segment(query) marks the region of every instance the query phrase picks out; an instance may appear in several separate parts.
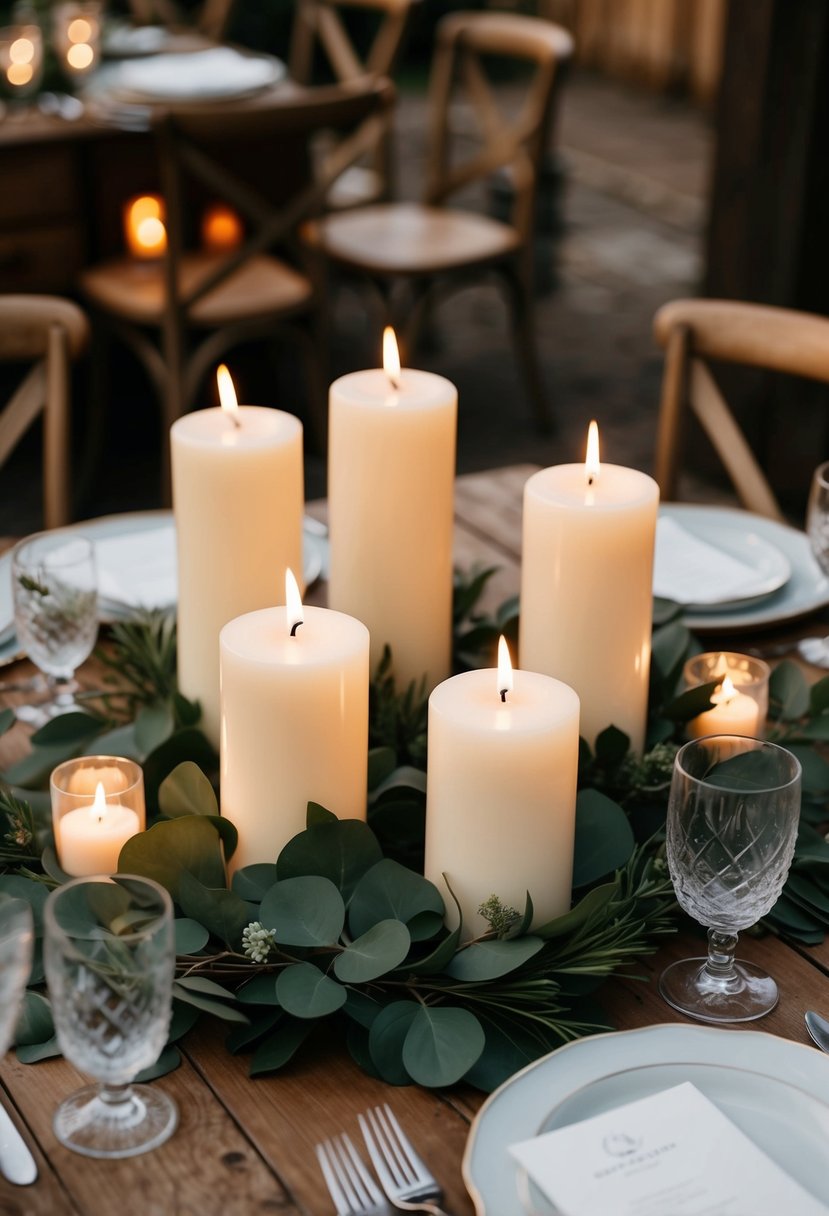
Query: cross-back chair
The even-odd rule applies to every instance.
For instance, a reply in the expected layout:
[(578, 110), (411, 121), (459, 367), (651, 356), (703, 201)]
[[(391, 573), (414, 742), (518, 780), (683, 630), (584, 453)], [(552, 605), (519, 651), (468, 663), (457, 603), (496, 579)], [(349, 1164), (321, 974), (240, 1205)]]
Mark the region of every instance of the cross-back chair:
[[(177, 4), (172, 0), (129, 0), (129, 7), (133, 20), (140, 24), (158, 23), (175, 30), (185, 28), (187, 24)], [(194, 18), (194, 23), (197, 29), (208, 38), (219, 40), (224, 36), (236, 0), (203, 0)]]
[(829, 318), (781, 308), (723, 300), (679, 299), (662, 306), (654, 317), (655, 338), (666, 351), (658, 425), (655, 474), (663, 500), (675, 498), (681, 464), (684, 423), (689, 410), (695, 413), (745, 508), (776, 520), (784, 517), (773, 491), (708, 366), (710, 360), (728, 362), (829, 382)]
[(71, 363), (84, 349), (88, 341), (89, 325), (83, 312), (70, 301), (50, 296), (0, 295), (0, 362), (34, 362), (0, 413), (0, 466), (4, 463), (37, 417), (43, 414), (43, 494), (45, 527), (54, 528), (68, 523), (71, 518), (69, 468), (70, 454), (70, 385)]
[[(382, 292), (393, 321), (392, 291), (399, 282), (408, 284), (412, 299), (404, 329), (408, 352), (412, 351), (426, 306), (440, 294), (463, 285), (474, 275), (491, 272), (505, 290), (510, 308), (513, 336), (540, 429), (549, 430), (551, 418), (543, 390), (535, 343), (533, 295), (533, 242), (538, 178), (549, 140), (559, 86), (573, 51), (573, 40), (564, 29), (543, 19), (506, 13), (454, 13), (439, 22), (431, 78), (430, 156), (423, 202), (382, 204), (328, 215), (310, 229), (309, 237), (335, 264), (368, 277)], [(501, 170), (508, 170), (515, 190), (510, 222), (502, 222), (476, 212), (448, 206), (453, 195)], [(504, 115), (485, 67), (491, 58), (516, 61), (531, 71), (518, 114)], [(453, 156), (457, 139), (450, 120), (450, 107), (460, 90), (466, 97), (477, 120), (480, 135), (472, 150), (459, 158)]]
[[(298, 82), (307, 85), (312, 84), (317, 48), (321, 51), (334, 78), (341, 83), (357, 80), (367, 75), (390, 77), (394, 72), (415, 0), (297, 0), (289, 56), (289, 73)], [(393, 171), (392, 140), (392, 118), (391, 113), (374, 146), (364, 159), (365, 163), (352, 166), (334, 182), (326, 200), (329, 207), (349, 207), (387, 198), (390, 194)], [(347, 23), (347, 15), (362, 14), (375, 22), (366, 46), (358, 48), (351, 36)]]
[[(207, 370), (231, 347), (253, 338), (287, 335), (299, 345), (308, 379), (310, 420), (321, 450), (325, 443), (325, 351), (320, 333), (321, 298), (310, 268), (288, 260), (298, 225), (320, 209), (330, 182), (370, 145), (394, 96), (388, 81), (364, 79), (356, 84), (281, 94), (274, 101), (167, 111), (155, 121), (162, 189), (166, 205), (167, 249), (161, 263), (152, 266), (121, 257), (86, 270), (80, 284), (99, 324), (115, 331), (138, 355), (156, 387), (163, 407), (162, 455), (166, 461), (168, 427), (193, 404), (196, 391)], [(246, 235), (238, 249), (219, 253), (187, 248), (188, 224), (196, 207), (189, 186), (236, 207), (246, 225)], [(340, 141), (320, 176), (313, 176), (307, 162), (309, 137), (318, 130), (335, 131)]]

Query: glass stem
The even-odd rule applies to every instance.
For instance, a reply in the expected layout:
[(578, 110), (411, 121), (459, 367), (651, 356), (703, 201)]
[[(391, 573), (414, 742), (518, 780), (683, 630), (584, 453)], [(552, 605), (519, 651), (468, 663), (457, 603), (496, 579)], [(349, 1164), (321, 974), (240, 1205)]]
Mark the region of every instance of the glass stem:
[(734, 977), (734, 957), (739, 935), (712, 928), (708, 932), (708, 957), (704, 969), (710, 977), (725, 984)]
[(131, 1083), (113, 1084), (101, 1083), (99, 1087), (98, 1098), (110, 1108), (112, 1117), (118, 1118), (121, 1113), (127, 1113), (130, 1107), (133, 1094)]
[(75, 704), (73, 695), (74, 685), (73, 675), (67, 676), (55, 676), (51, 678), (52, 685), (55, 695), (54, 700), (56, 705), (62, 710), (66, 710), (74, 708)]

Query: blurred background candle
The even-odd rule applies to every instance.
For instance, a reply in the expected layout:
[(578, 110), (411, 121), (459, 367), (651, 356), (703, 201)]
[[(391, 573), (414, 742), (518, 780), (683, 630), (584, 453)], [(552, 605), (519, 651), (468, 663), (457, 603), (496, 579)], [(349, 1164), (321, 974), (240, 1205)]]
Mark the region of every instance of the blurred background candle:
[(226, 253), (240, 247), (244, 234), (242, 222), (237, 212), (224, 203), (214, 203), (206, 209), (202, 218), (202, 245), (208, 252)]
[(574, 688), (581, 700), (581, 732), (591, 746), (602, 729), (614, 725), (629, 736), (632, 749), (641, 754), (645, 736), (651, 643), (653, 555), (659, 491), (653, 479), (637, 471), (599, 462), (598, 433), (594, 423), (586, 463), (555, 466), (532, 475), (525, 486), (524, 502), (520, 635), (520, 667), (551, 675)]
[(87, 2), (73, 2), (56, 4), (53, 10), (53, 44), (60, 64), (68, 78), (78, 78), (87, 75), (98, 63), (100, 56), (102, 5), (95, 0), (87, 0)]
[(365, 819), (367, 794), (369, 635), (362, 622), (328, 609), (301, 606), (297, 591), (287, 606), (266, 609), (232, 619), (221, 631), (221, 811), (238, 827), (239, 844), (232, 863), (235, 868), (258, 862), (274, 862), (286, 842), (305, 828), (308, 800), (320, 803), (339, 817)]
[(449, 675), (451, 654), (453, 490), (455, 466), (457, 391), (444, 377), (411, 369), (400, 370), (393, 335), (384, 344), (385, 368), (352, 373), (335, 381), (330, 389), (328, 482), (330, 538), (329, 605), (362, 620), (370, 630), (372, 670), (380, 660), (385, 644), (390, 644), (398, 690), (425, 677), (428, 689)]
[(141, 195), (131, 199), (124, 205), (124, 235), (127, 248), (131, 256), (139, 260), (154, 260), (159, 258), (165, 253), (167, 241), (164, 221), (163, 200), (157, 195)]
[(493, 894), (523, 913), (527, 890), (534, 903), (534, 924), (539, 925), (569, 910), (571, 898), (579, 728), (579, 699), (571, 688), (547, 676), (521, 669), (513, 672), (503, 662), (498, 670), (477, 670), (460, 674), (440, 684), (431, 695), (429, 705), (425, 874), (444, 894), (450, 926), (458, 921), (443, 873), (462, 907), (465, 937), (475, 936), (488, 927), (476, 909)]
[(32, 23), (24, 23), (0, 28), (0, 71), (6, 95), (24, 97), (34, 92), (40, 83), (43, 70), (43, 42), (40, 26)]
[(759, 708), (757, 703), (754, 699), (736, 689), (729, 675), (725, 675), (720, 687), (714, 690), (711, 696), (712, 708), (700, 714), (688, 722), (686, 727), (688, 736), (694, 738), (717, 734), (756, 737), (760, 729)]
[(69, 811), (60, 817), (55, 843), (59, 863), (64, 871), (74, 877), (116, 873), (120, 852), (126, 842), (141, 830), (141, 824), (134, 810), (107, 798), (103, 783), (98, 782), (93, 800), (85, 806)]
[(279, 595), (280, 571), (302, 568), (303, 469), (301, 424), (295, 416), (270, 408), (237, 405), (226, 367), (221, 377), (223, 408), (199, 410), (177, 420), (171, 430), (173, 502), (177, 534), (178, 576), (178, 679), (182, 694), (202, 704), (203, 728), (215, 746), (219, 746), (219, 635), (223, 626), (234, 618), (273, 603)]

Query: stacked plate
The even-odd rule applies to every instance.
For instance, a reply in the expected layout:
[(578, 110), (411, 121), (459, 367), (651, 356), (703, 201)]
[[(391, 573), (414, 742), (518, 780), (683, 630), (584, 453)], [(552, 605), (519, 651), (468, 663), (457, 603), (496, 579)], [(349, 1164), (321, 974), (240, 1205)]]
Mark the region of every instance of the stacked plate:
[(818, 567), (805, 533), (772, 520), (739, 510), (701, 506), (672, 504), (660, 507), (654, 574), (654, 595), (682, 604), (685, 625), (697, 632), (741, 632), (770, 627), (807, 614), (829, 603), (829, 580)]
[(824, 1103), (829, 1090), (829, 1059), (812, 1048), (757, 1031), (739, 1031), (671, 1024), (591, 1037), (567, 1045), (518, 1073), (490, 1096), (472, 1125), (463, 1162), (464, 1179), (479, 1216), (552, 1216), (555, 1210), (532, 1184), (508, 1151), (510, 1145), (690, 1081), (768, 1156), (822, 1202), (829, 1203), (829, 1108)]

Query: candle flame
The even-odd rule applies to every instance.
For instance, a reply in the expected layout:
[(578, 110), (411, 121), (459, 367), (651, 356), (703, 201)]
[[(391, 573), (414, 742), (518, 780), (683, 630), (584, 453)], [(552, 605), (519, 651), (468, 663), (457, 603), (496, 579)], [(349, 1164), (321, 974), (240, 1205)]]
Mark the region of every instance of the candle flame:
[(398, 346), (393, 328), (387, 325), (383, 333), (383, 366), (392, 386), (396, 390), (401, 389), (401, 370)]
[(106, 795), (103, 783), (99, 781), (96, 786), (96, 790), (94, 800), (90, 808), (90, 813), (91, 817), (99, 822), (103, 820), (107, 813)]
[(232, 421), (236, 427), (240, 427), (239, 416), (239, 408), (232, 378), (226, 365), (220, 364), (217, 370), (217, 382), (221, 408)]
[(597, 422), (593, 419), (589, 424), (585, 465), (588, 486), (592, 486), (600, 472), (600, 461), (599, 434)]
[(299, 588), (293, 572), (288, 567), (285, 578), (286, 612), (287, 625), (291, 636), (296, 636), (297, 628), (304, 622), (304, 612)]
[(736, 697), (737, 691), (730, 677), (726, 674), (723, 679), (717, 698), (717, 703), (727, 703)]
[(507, 643), (505, 637), (501, 634), (498, 645), (498, 691), (502, 701), (506, 701), (506, 693), (513, 690), (513, 669)]

